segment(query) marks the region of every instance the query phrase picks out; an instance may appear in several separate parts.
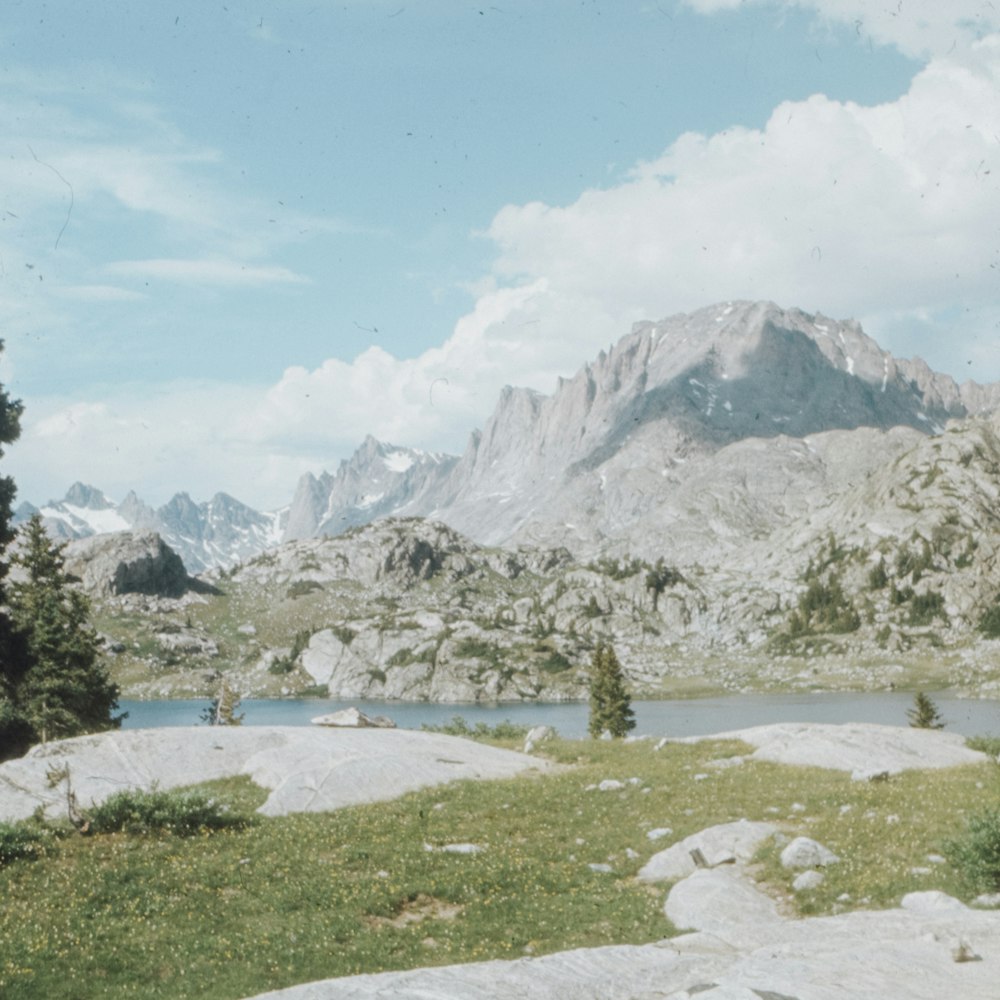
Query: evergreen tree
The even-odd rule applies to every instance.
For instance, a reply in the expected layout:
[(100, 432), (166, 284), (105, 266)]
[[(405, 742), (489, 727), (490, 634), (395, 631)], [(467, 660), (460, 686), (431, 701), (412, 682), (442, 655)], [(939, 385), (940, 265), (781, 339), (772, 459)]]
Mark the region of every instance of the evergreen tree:
[[(7, 603), (6, 588), (7, 560), (0, 554), (0, 761), (26, 752), (32, 741), (31, 728), (18, 711), (14, 696), (14, 691), (26, 668), (26, 656), (22, 640), (12, 630), (9, 616), (3, 609)], [(23, 408), (19, 401), (12, 400), (0, 385), (0, 458), (3, 454), (3, 446), (16, 441), (20, 432), (20, 418)], [(12, 525), (12, 506), (16, 488), (10, 476), (0, 476), (0, 553), (4, 553), (14, 536)]]
[(20, 717), (30, 726), (35, 738), (41, 742), (120, 727), (122, 716), (116, 716), (119, 689), (109, 678), (100, 657), (98, 637), (89, 624), (90, 605), (85, 595), (73, 585), (64, 568), (61, 548), (47, 536), (41, 518), (36, 513), (26, 527), (21, 548), (12, 560), (21, 568), (20, 577), (9, 585), (10, 618), (14, 629), (22, 640), (28, 663), (13, 688), (13, 704)]
[(645, 579), (645, 587), (652, 593), (653, 601), (653, 612), (657, 611), (659, 597), (667, 586), (673, 586), (681, 579), (676, 570), (665, 565), (661, 556), (655, 564), (647, 571)]
[[(220, 686), (218, 694), (202, 712), (201, 717), (202, 721), (210, 725), (241, 725), (244, 717), (244, 713), (237, 713), (241, 700), (238, 692), (231, 688), (224, 678), (220, 678)], [(211, 679), (215, 679), (220, 676), (216, 674)]]
[(590, 709), (588, 731), (592, 737), (600, 737), (605, 731), (617, 738), (623, 737), (635, 727), (634, 715), (625, 685), (624, 676), (614, 648), (609, 644), (600, 643), (594, 653), (590, 675)]
[(925, 692), (919, 691), (915, 695), (913, 708), (907, 710), (907, 715), (910, 721), (910, 727), (926, 729), (944, 729), (945, 723), (933, 701)]

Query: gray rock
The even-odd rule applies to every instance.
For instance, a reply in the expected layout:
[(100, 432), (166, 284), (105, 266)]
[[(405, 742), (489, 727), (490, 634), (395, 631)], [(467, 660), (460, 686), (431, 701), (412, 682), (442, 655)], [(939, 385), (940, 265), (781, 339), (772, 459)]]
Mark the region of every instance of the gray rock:
[(120, 532), (112, 534), (95, 535), (68, 543), (64, 551), (66, 571), (81, 580), (83, 588), (92, 595), (102, 597), (129, 594), (142, 594), (178, 598), (193, 585), (179, 556), (156, 534), (135, 534)]
[(795, 838), (785, 846), (781, 853), (780, 858), (782, 866), (789, 869), (807, 869), (827, 866), (838, 863), (840, 858), (823, 845), (810, 838), (800, 836)]
[(801, 873), (793, 880), (792, 887), (796, 892), (813, 890), (819, 887), (825, 880), (823, 873), (815, 870), (809, 870)]
[(260, 812), (266, 815), (322, 811), (393, 798), (412, 790), (461, 779), (493, 779), (550, 768), (546, 761), (459, 738), (432, 733), (399, 730), (337, 729), (294, 727), (201, 727), (120, 731), (53, 742), (36, 747), (24, 757), (0, 764), (0, 820), (25, 819), (38, 808), (53, 819), (65, 810), (65, 789), (51, 788), (46, 775), (55, 767), (69, 766), (75, 793), (82, 808), (103, 800), (114, 791), (126, 788), (172, 787), (243, 774), (271, 792)]
[(697, 850), (707, 866), (731, 863), (735, 861), (749, 861), (762, 844), (778, 832), (778, 828), (771, 824), (743, 819), (735, 822), (713, 826), (692, 835), (653, 856), (637, 874), (637, 879), (642, 882), (653, 883), (684, 878), (692, 873), (699, 867), (691, 854)]
[(548, 741), (555, 737), (556, 733), (554, 729), (547, 725), (540, 725), (531, 728), (526, 735), (523, 751), (525, 753), (530, 753), (540, 744)]
[(779, 723), (712, 735), (683, 738), (674, 741), (684, 743), (713, 739), (738, 739), (757, 748), (750, 758), (800, 766), (815, 766), (851, 772), (861, 769), (895, 774), (910, 769), (942, 768), (982, 762), (988, 759), (987, 755), (968, 749), (962, 736), (956, 733), (899, 726), (853, 723), (839, 725), (815, 723)]
[(395, 723), (386, 716), (378, 716), (370, 717), (353, 706), (336, 712), (312, 718), (310, 721), (312, 725), (341, 728), (395, 728)]
[(795, 920), (783, 917), (774, 901), (741, 876), (737, 868), (700, 870), (671, 889), (664, 909), (675, 926), (694, 930), (655, 944), (575, 950), (527, 960), (495, 961), (346, 977), (298, 986), (258, 996), (258, 1000), (494, 1000), (499, 997), (541, 1000), (788, 1000), (853, 1000), (862, 996), (884, 1000), (995, 999), (1000, 963), (995, 942), (1000, 939), (1000, 913), (943, 907), (924, 910), (863, 911), (830, 917)]

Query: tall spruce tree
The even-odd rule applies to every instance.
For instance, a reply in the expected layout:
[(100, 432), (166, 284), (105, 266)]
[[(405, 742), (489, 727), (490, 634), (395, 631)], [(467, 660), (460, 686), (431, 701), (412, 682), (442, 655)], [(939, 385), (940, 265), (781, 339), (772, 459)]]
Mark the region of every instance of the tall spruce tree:
[(8, 600), (13, 628), (22, 641), (27, 663), (13, 689), (13, 704), (18, 714), (31, 728), (35, 740), (45, 741), (120, 727), (122, 716), (116, 715), (119, 690), (110, 680), (100, 657), (99, 640), (89, 623), (90, 603), (84, 594), (74, 586), (64, 568), (61, 548), (48, 537), (39, 514), (31, 517), (13, 562), (21, 568), (17, 579), (10, 582)]
[(599, 737), (605, 732), (616, 738), (624, 737), (636, 724), (620, 663), (614, 649), (610, 644), (600, 643), (594, 653), (590, 675), (590, 708), (588, 730), (592, 737)]
[[(18, 711), (14, 696), (14, 692), (27, 666), (26, 655), (22, 638), (14, 633), (9, 616), (4, 609), (7, 602), (6, 578), (8, 569), (6, 550), (15, 535), (12, 524), (15, 487), (12, 477), (0, 475), (0, 760), (22, 754), (32, 742), (31, 728)], [(0, 385), (0, 458), (4, 446), (16, 441), (20, 433), (20, 419), (23, 409), (21, 401), (12, 400), (4, 388)], [(0, 352), (4, 344), (0, 340)]]

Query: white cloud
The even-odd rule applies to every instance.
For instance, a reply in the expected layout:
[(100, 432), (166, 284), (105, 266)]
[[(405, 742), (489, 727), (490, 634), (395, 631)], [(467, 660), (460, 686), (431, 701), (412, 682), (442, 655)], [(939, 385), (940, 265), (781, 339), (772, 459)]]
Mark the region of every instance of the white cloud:
[(181, 283), (228, 285), (291, 283), (303, 283), (308, 280), (283, 267), (254, 266), (233, 260), (215, 259), (152, 259), (148, 260), (122, 261), (106, 265), (109, 273), (127, 276), (149, 277)]
[[(995, 310), (1000, 220), (1000, 104), (1000, 37), (979, 41), (967, 55), (935, 59), (915, 77), (909, 92), (893, 103), (870, 108), (817, 96), (777, 106), (764, 130), (734, 129), (711, 136), (685, 134), (656, 160), (639, 166), (623, 184), (587, 192), (569, 206), (510, 205), (497, 215), (488, 233), (499, 246), (498, 273), (509, 280), (545, 278), (555, 326), (565, 329), (570, 321), (555, 318), (569, 302), (601, 299), (603, 317), (656, 318), (723, 299), (764, 298), (844, 316), (876, 319), (883, 313), (944, 311), (957, 304)], [(624, 331), (598, 330), (597, 318), (582, 327), (589, 343)]]
[(827, 21), (843, 23), (853, 28), (860, 39), (872, 39), (875, 43), (891, 45), (910, 56), (921, 57), (931, 54), (944, 54), (956, 47), (964, 47), (986, 34), (1000, 29), (1000, 10), (991, 3), (980, 0), (885, 0), (875, 3), (870, 0), (682, 0), (687, 6), (700, 13), (707, 14), (744, 7), (750, 2), (758, 6), (811, 10)]

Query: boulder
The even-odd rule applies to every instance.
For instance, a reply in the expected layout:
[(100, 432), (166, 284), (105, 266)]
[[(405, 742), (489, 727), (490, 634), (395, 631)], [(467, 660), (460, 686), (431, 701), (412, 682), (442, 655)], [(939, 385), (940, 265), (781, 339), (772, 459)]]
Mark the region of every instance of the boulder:
[(793, 880), (792, 887), (796, 892), (813, 890), (819, 887), (825, 880), (823, 873), (815, 870), (809, 870), (801, 873)]
[(800, 836), (795, 838), (785, 846), (781, 853), (780, 858), (782, 866), (788, 869), (809, 869), (828, 866), (839, 862), (840, 858), (824, 846), (816, 841), (809, 838)]
[(395, 723), (386, 716), (380, 716), (370, 717), (353, 706), (345, 709), (310, 719), (312, 725), (329, 727), (352, 728), (395, 728)]
[(534, 750), (536, 746), (555, 737), (556, 733), (554, 729), (547, 725), (540, 725), (531, 728), (526, 735), (523, 751), (525, 753), (530, 753)]
[(698, 856), (708, 867), (740, 861), (745, 862), (750, 860), (762, 844), (778, 832), (778, 828), (772, 824), (742, 819), (733, 823), (721, 824), (698, 832), (654, 855), (637, 874), (639, 881), (650, 883), (680, 879), (692, 874), (699, 866), (692, 852), (700, 852)]

